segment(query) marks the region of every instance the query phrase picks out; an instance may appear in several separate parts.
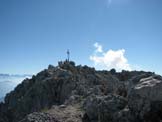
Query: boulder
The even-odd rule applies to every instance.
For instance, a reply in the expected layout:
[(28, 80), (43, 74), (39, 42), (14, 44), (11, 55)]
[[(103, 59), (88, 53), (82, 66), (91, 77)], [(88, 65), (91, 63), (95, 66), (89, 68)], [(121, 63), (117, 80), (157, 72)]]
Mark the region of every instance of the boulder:
[(134, 87), (135, 88), (132, 88), (128, 97), (128, 105), (130, 110), (134, 115), (137, 118), (142, 121), (156, 122), (160, 122), (160, 120), (162, 120), (162, 100), (162, 77), (160, 76), (154, 75), (146, 78), (142, 78)]
[(128, 87), (127, 85), (128, 89), (128, 95), (130, 93), (131, 89), (135, 87), (140, 81), (141, 79), (146, 78), (154, 75), (152, 74), (154, 73), (147, 72), (145, 73), (144, 73), (137, 75), (133, 76), (132, 78), (128, 80)]

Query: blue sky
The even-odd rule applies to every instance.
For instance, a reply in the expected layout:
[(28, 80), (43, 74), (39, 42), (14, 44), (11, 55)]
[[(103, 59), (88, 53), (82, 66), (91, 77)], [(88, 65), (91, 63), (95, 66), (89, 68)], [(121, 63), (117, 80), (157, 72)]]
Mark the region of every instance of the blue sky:
[[(70, 48), (71, 54), (71, 59), (75, 61), (78, 64), (93, 66), (99, 69), (102, 67), (107, 66), (106, 68), (109, 69), (110, 64), (104, 63), (109, 57), (105, 58), (106, 55), (112, 57), (113, 54), (116, 55), (116, 59), (122, 60), (124, 64), (121, 65), (126, 65), (133, 70), (140, 69), (153, 71), (162, 75), (162, 1), (160, 0), (0, 0), (0, 73), (22, 74), (25, 73), (29, 74), (36, 73), (45, 68), (50, 64), (56, 65), (58, 60), (64, 60), (66, 57), (66, 50)], [(96, 42), (102, 49), (102, 51), (97, 52), (98, 47), (95, 46)], [(102, 59), (98, 61), (96, 64), (96, 59)], [(111, 63), (114, 64), (113, 60)], [(114, 65), (118, 68), (116, 64)]]

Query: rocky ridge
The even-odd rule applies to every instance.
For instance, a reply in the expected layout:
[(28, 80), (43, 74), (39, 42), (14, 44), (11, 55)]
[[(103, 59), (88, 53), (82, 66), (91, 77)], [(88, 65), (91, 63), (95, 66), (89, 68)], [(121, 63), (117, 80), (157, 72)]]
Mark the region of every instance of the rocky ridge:
[(117, 73), (114, 69), (109, 71), (97, 71), (93, 68), (86, 66), (75, 66), (75, 63), (71, 61), (66, 61), (64, 62), (59, 62), (58, 66), (55, 67), (51, 65), (46, 69), (40, 72), (35, 76), (30, 79), (26, 79), (14, 89), (15, 90), (6, 95), (5, 99), (5, 103), (0, 103), (0, 122), (108, 122), (160, 122), (162, 119), (162, 77), (151, 72), (137, 71), (124, 71)]

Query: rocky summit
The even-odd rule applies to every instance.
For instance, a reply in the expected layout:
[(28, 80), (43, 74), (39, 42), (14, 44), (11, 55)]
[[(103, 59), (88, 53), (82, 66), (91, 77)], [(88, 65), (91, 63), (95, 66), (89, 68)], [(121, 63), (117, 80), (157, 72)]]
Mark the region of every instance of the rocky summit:
[(59, 62), (57, 66), (48, 65), (48, 68), (42, 71), (35, 75), (30, 79), (25, 79), (12, 91), (6, 95), (4, 103), (0, 103), (0, 122), (162, 122), (162, 77), (151, 72), (137, 71), (127, 71), (117, 72), (113, 69), (109, 71), (97, 71), (93, 68), (86, 66), (75, 66), (75, 63), (71, 61), (65, 61), (63, 62)]

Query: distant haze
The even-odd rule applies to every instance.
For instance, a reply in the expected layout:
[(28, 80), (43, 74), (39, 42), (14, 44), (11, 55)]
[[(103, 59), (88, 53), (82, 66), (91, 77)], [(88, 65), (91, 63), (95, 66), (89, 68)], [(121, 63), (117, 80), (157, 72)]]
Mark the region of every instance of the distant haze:
[(30, 78), (32, 76), (30, 75), (14, 75), (4, 74), (0, 74), (0, 99), (6, 95), (6, 93), (10, 92), (12, 90), (20, 83), (26, 78)]

